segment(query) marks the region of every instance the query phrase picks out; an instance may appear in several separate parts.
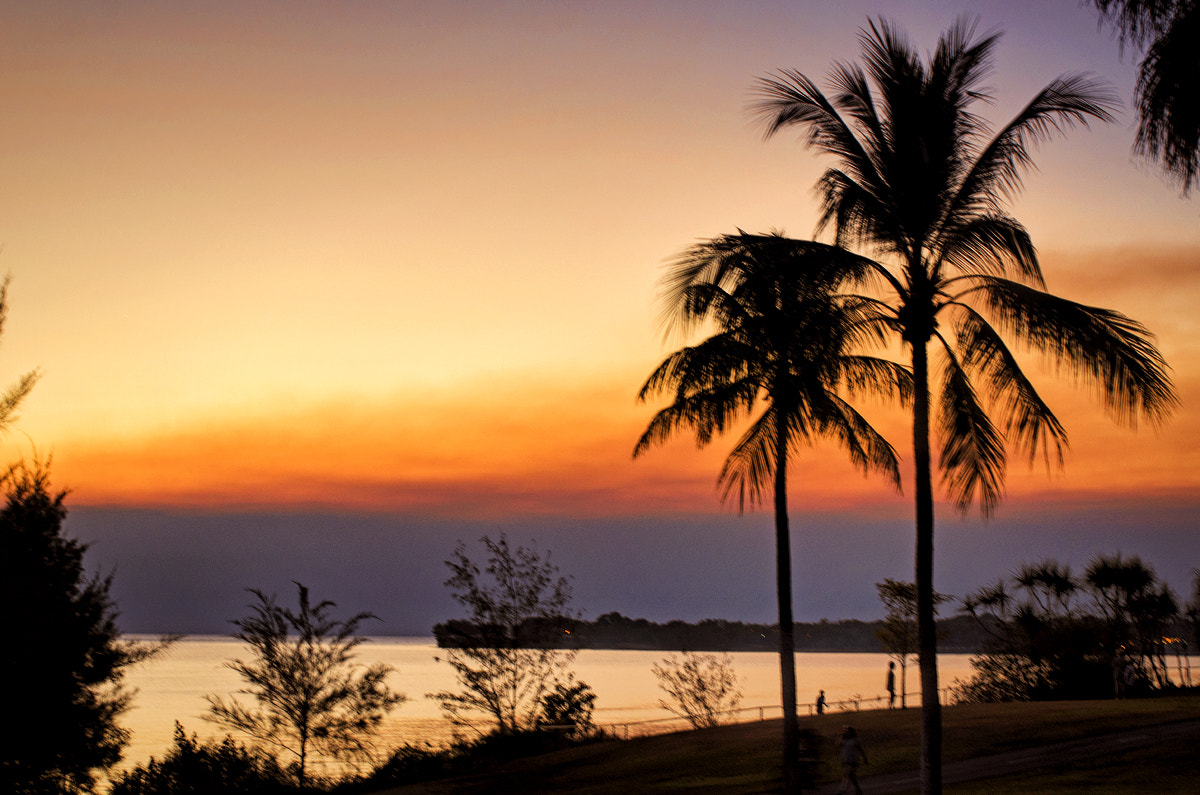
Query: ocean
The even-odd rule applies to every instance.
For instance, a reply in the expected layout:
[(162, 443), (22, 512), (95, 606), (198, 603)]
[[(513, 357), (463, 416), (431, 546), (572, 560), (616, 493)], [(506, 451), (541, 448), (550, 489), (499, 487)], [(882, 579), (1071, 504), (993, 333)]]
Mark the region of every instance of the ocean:
[[(202, 718), (207, 710), (206, 694), (227, 697), (243, 686), (239, 676), (224, 664), (233, 658), (248, 658), (249, 647), (226, 636), (189, 636), (174, 644), (164, 655), (128, 670), (125, 683), (137, 691), (131, 708), (120, 721), (133, 732), (121, 768), (130, 767), (162, 754), (171, 746), (175, 721), (202, 738), (224, 736), (224, 730)], [(455, 728), (442, 716), (438, 704), (425, 694), (457, 688), (456, 677), (432, 638), (372, 638), (358, 648), (357, 663), (383, 662), (396, 668), (388, 683), (409, 698), (389, 716), (377, 744), (386, 749), (408, 744), (442, 745), (453, 738)], [(670, 652), (633, 650), (581, 650), (573, 666), (577, 679), (588, 684), (597, 695), (593, 721), (624, 737), (673, 730), (687, 726), (658, 703), (664, 696), (651, 669)], [(830, 711), (876, 708), (885, 704), (886, 654), (842, 653), (797, 653), (797, 675), (802, 714), (811, 709), (820, 689), (825, 691)], [(739, 712), (727, 720), (753, 720), (780, 717), (780, 704), (778, 655), (768, 652), (735, 652), (731, 654), (743, 695)], [(969, 655), (941, 655), (939, 662), (942, 687), (969, 675)], [(916, 663), (909, 665), (907, 687), (911, 693), (920, 689)], [(919, 698), (909, 697), (909, 706), (919, 706)]]

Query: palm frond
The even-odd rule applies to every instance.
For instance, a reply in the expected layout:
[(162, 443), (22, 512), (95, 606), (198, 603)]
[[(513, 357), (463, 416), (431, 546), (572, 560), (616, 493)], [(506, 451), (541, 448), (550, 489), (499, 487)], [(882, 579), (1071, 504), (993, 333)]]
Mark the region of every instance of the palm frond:
[(1200, 90), (1200, 70), (1196, 57), (1196, 44), (1200, 39), (1200, 3), (1189, 2), (1175, 4), (1179, 10), (1149, 48), (1140, 67), (1136, 93), (1139, 124), (1135, 139), (1135, 152), (1160, 161), (1165, 171), (1177, 178), (1185, 195), (1195, 186), (1200, 175), (1200, 113), (1195, 98)]
[(1144, 326), (1120, 313), (1073, 302), (1015, 282), (994, 277), (981, 278), (976, 291), (1001, 329), (1032, 349), (1048, 357), (1057, 370), (1096, 390), (1109, 413), (1119, 422), (1134, 426), (1142, 416), (1157, 426), (1166, 420), (1178, 404), (1169, 373), (1170, 369), (1155, 345), (1153, 336)]
[(1001, 405), (1007, 438), (1032, 461), (1040, 450), (1048, 466), (1052, 459), (1061, 468), (1068, 441), (1065, 429), (1021, 369), (1014, 356), (992, 326), (970, 306), (958, 305), (961, 310), (956, 347), (964, 369), (980, 373), (987, 386), (987, 392)]
[(1003, 496), (1003, 484), (1006, 469), (1003, 438), (991, 421), (971, 384), (967, 374), (947, 346), (938, 410), (938, 419), (942, 443), (940, 459), (943, 486), (959, 511), (965, 513), (976, 500), (983, 515), (990, 515)]
[[(858, 134), (870, 144), (865, 146), (860, 142), (857, 148), (863, 157), (847, 162), (852, 178), (860, 182), (870, 182), (877, 180), (883, 164), (878, 155), (886, 149), (886, 128), (875, 104), (866, 75), (860, 67), (842, 64), (834, 66), (830, 79), (831, 86), (837, 91), (833, 102), (853, 120)], [(870, 170), (864, 169), (867, 164), (872, 165)]]
[(782, 70), (772, 76), (759, 79), (753, 91), (757, 98), (749, 107), (751, 116), (757, 118), (764, 128), (764, 137), (770, 138), (784, 128), (796, 125), (804, 125), (803, 141), (805, 145), (863, 165), (869, 164), (870, 160), (852, 130), (835, 107), (809, 78), (796, 70)]
[(778, 414), (776, 407), (772, 403), (758, 419), (753, 422), (739, 440), (723, 463), (717, 479), (720, 500), (723, 504), (736, 494), (738, 512), (743, 513), (747, 505), (756, 506), (763, 504), (767, 491), (773, 483), (778, 458), (775, 434), (775, 425)]
[(877, 472), (886, 476), (896, 490), (901, 490), (901, 480), (898, 456), (893, 446), (851, 405), (835, 394), (828, 394), (816, 418), (820, 424), (821, 435), (835, 438), (846, 451), (852, 464), (864, 473)]
[(1154, 36), (1161, 35), (1168, 27), (1180, 6), (1188, 7), (1188, 3), (1179, 3), (1174, 0), (1090, 0), (1090, 4), (1098, 8), (1102, 20), (1114, 24), (1119, 34), (1122, 44), (1131, 43), (1139, 47)]
[(841, 360), (841, 378), (848, 396), (853, 397), (868, 395), (898, 402), (902, 406), (910, 406), (913, 395), (913, 382), (911, 370), (904, 365), (883, 358), (859, 355), (848, 355)]
[(755, 348), (734, 334), (719, 334), (706, 339), (696, 345), (683, 348), (669, 355), (652, 373), (639, 391), (637, 399), (643, 402), (658, 394), (669, 393), (681, 396), (745, 378), (756, 368)]
[(965, 176), (951, 204), (953, 213), (961, 219), (979, 213), (998, 212), (1001, 198), (1013, 196), (1020, 191), (1023, 174), (1033, 166), (1030, 150), (1032, 146), (1061, 134), (1076, 126), (1088, 126), (1091, 120), (1107, 122), (1114, 120), (1113, 111), (1119, 107), (1119, 100), (1111, 88), (1085, 74), (1067, 74), (1055, 79), (1040, 91), (983, 149)]
[(734, 352), (742, 347), (724, 338), (713, 338), (671, 354), (651, 375), (638, 394), (639, 401), (645, 401), (658, 394), (673, 393), (673, 403), (656, 413), (635, 445), (633, 456), (638, 457), (654, 446), (663, 444), (679, 430), (688, 429), (694, 431), (697, 445), (703, 447), (747, 413), (759, 398), (761, 378), (744, 357), (739, 359)]
[(949, 264), (957, 274), (975, 274), (980, 273), (1002, 276), (1012, 275), (1044, 288), (1044, 282), (1036, 251), (1028, 232), (1022, 224), (1012, 217), (1001, 214), (989, 213), (970, 217), (953, 226), (941, 230), (935, 248), (942, 253), (942, 262)]

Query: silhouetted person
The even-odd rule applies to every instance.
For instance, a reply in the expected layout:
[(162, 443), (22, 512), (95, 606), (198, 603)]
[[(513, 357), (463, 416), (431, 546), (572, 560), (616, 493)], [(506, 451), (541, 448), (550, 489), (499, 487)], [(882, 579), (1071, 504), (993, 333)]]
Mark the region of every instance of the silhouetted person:
[(894, 670), (895, 666), (895, 662), (889, 662), (886, 684), (886, 688), (889, 695), (888, 704), (890, 709), (894, 708), (895, 694), (895, 674)]
[(826, 699), (824, 691), (821, 690), (816, 701), (816, 709), (817, 715), (823, 715), (826, 705)]
[(863, 765), (868, 763), (867, 756), (858, 739), (855, 729), (850, 726), (845, 726), (840, 743), (840, 756), (843, 774), (839, 793), (847, 793), (852, 791), (857, 795), (861, 795), (862, 791), (857, 779), (857, 767), (861, 758)]

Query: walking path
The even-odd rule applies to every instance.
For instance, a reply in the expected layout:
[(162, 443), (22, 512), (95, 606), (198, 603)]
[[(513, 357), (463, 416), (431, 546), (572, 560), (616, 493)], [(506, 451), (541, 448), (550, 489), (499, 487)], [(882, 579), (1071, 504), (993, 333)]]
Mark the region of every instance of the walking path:
[[(1170, 740), (1194, 738), (1200, 746), (1200, 720), (1187, 720), (1129, 730), (1101, 736), (1051, 744), (1041, 747), (990, 755), (962, 761), (944, 763), (943, 768), (943, 784), (951, 784), (996, 777), (1059, 765), (1066, 761), (1077, 762), (1147, 746)], [(919, 775), (918, 770), (893, 774), (861, 777), (860, 782), (864, 795), (878, 795), (912, 792), (919, 790)], [(833, 795), (840, 790), (837, 782), (817, 788), (819, 795)]]

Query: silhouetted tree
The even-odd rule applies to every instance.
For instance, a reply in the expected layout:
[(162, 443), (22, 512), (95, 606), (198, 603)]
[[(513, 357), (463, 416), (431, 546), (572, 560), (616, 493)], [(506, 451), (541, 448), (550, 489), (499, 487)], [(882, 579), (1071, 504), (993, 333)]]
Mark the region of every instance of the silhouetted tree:
[(294, 760), (297, 780), (302, 788), (308, 779), (309, 763), (313, 755), (352, 763), (370, 757), (371, 739), (387, 713), (407, 698), (390, 690), (386, 681), (393, 668), (382, 663), (364, 667), (353, 662), (355, 649), (366, 639), (358, 634), (359, 624), (376, 616), (364, 611), (343, 621), (334, 620), (328, 613), (337, 605), (327, 600), (312, 605), (307, 588), (297, 582), (299, 611), (295, 613), (257, 589), (248, 589), (258, 601), (250, 606), (254, 615), (231, 622), (239, 629), (232, 636), (249, 645), (254, 657), (247, 661), (236, 659), (225, 665), (245, 679), (246, 687), (236, 692), (254, 698), (255, 706), (247, 706), (234, 697), (227, 701), (217, 696), (206, 696), (211, 708), (205, 718), (225, 727), (244, 733), (265, 749)]
[[(916, 586), (912, 583), (887, 578), (875, 584), (879, 597), (885, 608), (884, 624), (876, 633), (887, 654), (899, 663), (901, 674), (901, 708), (906, 709), (906, 677), (909, 658), (918, 652)], [(939, 604), (950, 600), (951, 596), (935, 593), (935, 613)]]
[[(872, 21), (861, 35), (865, 66), (838, 64), (831, 74), (832, 100), (802, 73), (787, 70), (760, 81), (754, 110), (770, 135), (796, 125), (804, 131), (804, 143), (837, 161), (818, 182), (822, 211), (819, 230), (833, 225), (837, 244), (860, 245), (879, 260), (872, 276), (886, 288), (880, 309), (890, 314), (890, 325), (910, 354), (914, 385), (913, 426), (919, 652), (922, 690), (921, 793), (941, 792), (941, 727), (933, 595), (934, 504), (930, 437), (935, 427), (941, 438), (941, 480), (958, 508), (965, 512), (976, 499), (986, 516), (1002, 498), (1007, 442), (1027, 455), (1062, 458), (1066, 431), (1023, 372), (1005, 336), (1045, 356), (1062, 371), (1094, 387), (1114, 415), (1133, 424), (1141, 415), (1159, 422), (1176, 404), (1165, 364), (1144, 327), (1115, 312), (1066, 301), (1046, 292), (1036, 253), (1025, 227), (1002, 210), (1005, 198), (1020, 188), (1022, 173), (1031, 163), (1030, 146), (1076, 124), (1109, 119), (1116, 99), (1087, 78), (1073, 74), (1053, 80), (995, 135), (973, 108), (988, 97), (985, 85), (998, 35), (976, 38), (973, 24), (959, 20), (943, 35), (926, 63), (901, 31), (885, 21)], [(942, 357), (930, 360), (930, 344)]]
[(743, 696), (738, 686), (739, 679), (733, 666), (732, 656), (727, 654), (684, 652), (679, 656), (671, 655), (652, 666), (652, 671), (659, 681), (659, 686), (670, 698), (659, 702), (660, 706), (685, 719), (696, 729), (719, 726), (722, 714), (736, 709)]
[(723, 501), (736, 492), (740, 511), (748, 498), (756, 503), (770, 492), (774, 503), (777, 595), (783, 719), (783, 771), (785, 792), (797, 791), (800, 780), (787, 472), (790, 458), (817, 438), (833, 438), (845, 448), (856, 467), (885, 473), (898, 485), (898, 466), (894, 451), (846, 399), (864, 393), (907, 397), (911, 388), (908, 373), (894, 363), (855, 352), (881, 334), (872, 303), (838, 294), (847, 277), (863, 274), (870, 263), (836, 247), (781, 236), (727, 235), (689, 248), (669, 266), (663, 299), (665, 327), (686, 336), (711, 331), (711, 336), (670, 355), (647, 380), (638, 395), (640, 401), (665, 392), (674, 402), (656, 414), (634, 448), (635, 457), (684, 428), (692, 429), (701, 447), (746, 416), (751, 423), (724, 463), (717, 479)]
[(5, 502), (0, 514), (0, 587), (4, 604), (11, 610), (0, 660), (0, 675), (5, 683), (5, 740), (0, 743), (0, 791), (18, 794), (92, 792), (98, 773), (110, 769), (119, 759), (129, 734), (117, 721), (128, 707), (132, 694), (121, 686), (125, 668), (154, 654), (166, 644), (122, 642), (116, 622), (118, 610), (110, 595), (112, 576), (85, 576), (83, 558), (89, 546), (63, 535), (65, 492), (52, 490), (47, 466), (19, 464), (0, 476)]
[(561, 730), (566, 726), (568, 736), (579, 736), (587, 734), (595, 727), (592, 718), (596, 696), (593, 690), (585, 683), (569, 680), (557, 682), (542, 697), (540, 703), (539, 725), (550, 727)]
[(1110, 660), (1122, 654), (1132, 662), (1138, 677), (1162, 687), (1168, 684), (1165, 640), (1169, 622), (1179, 614), (1178, 602), (1168, 586), (1159, 580), (1153, 569), (1136, 556), (1128, 558), (1116, 554), (1098, 556), (1089, 565), (1084, 576), (1084, 582), (1107, 629), (1106, 654)]
[(961, 699), (974, 701), (1016, 701), (1098, 697), (1121, 694), (1128, 675), (1148, 687), (1168, 687), (1165, 654), (1168, 628), (1178, 612), (1174, 597), (1149, 566), (1135, 558), (1102, 555), (1094, 559), (1082, 577), (1074, 578), (1069, 568), (1051, 560), (1023, 566), (1010, 580), (980, 589), (963, 600), (964, 610), (983, 622), (991, 637), (980, 655), (972, 660), (973, 678), (958, 688)]
[(1146, 52), (1140, 64), (1135, 100), (1138, 113), (1138, 126), (1134, 147), (1136, 152), (1160, 163), (1163, 169), (1180, 183), (1185, 195), (1195, 186), (1200, 169), (1200, 60), (1196, 56), (1197, 44), (1200, 40), (1200, 4), (1195, 0), (1089, 0), (1100, 11), (1101, 19), (1115, 25), (1123, 46), (1129, 43)]
[(445, 583), (470, 614), (466, 622), (451, 622), (442, 628), (461, 628), (462, 638), (445, 637), (450, 646), (445, 653), (462, 689), (428, 694), (457, 725), (469, 726), (474, 715), (484, 715), (494, 720), (497, 734), (511, 734), (535, 729), (544, 710), (544, 700), (560, 684), (570, 687), (574, 684), (569, 668), (577, 652), (555, 648), (554, 638), (567, 630), (575, 616), (569, 609), (573, 588), (548, 557), (521, 545), (513, 549), (503, 533), (497, 541), (485, 535), (481, 539), (489, 557), (483, 570), (468, 557), (466, 546), (461, 541), (446, 564), (453, 574)]

